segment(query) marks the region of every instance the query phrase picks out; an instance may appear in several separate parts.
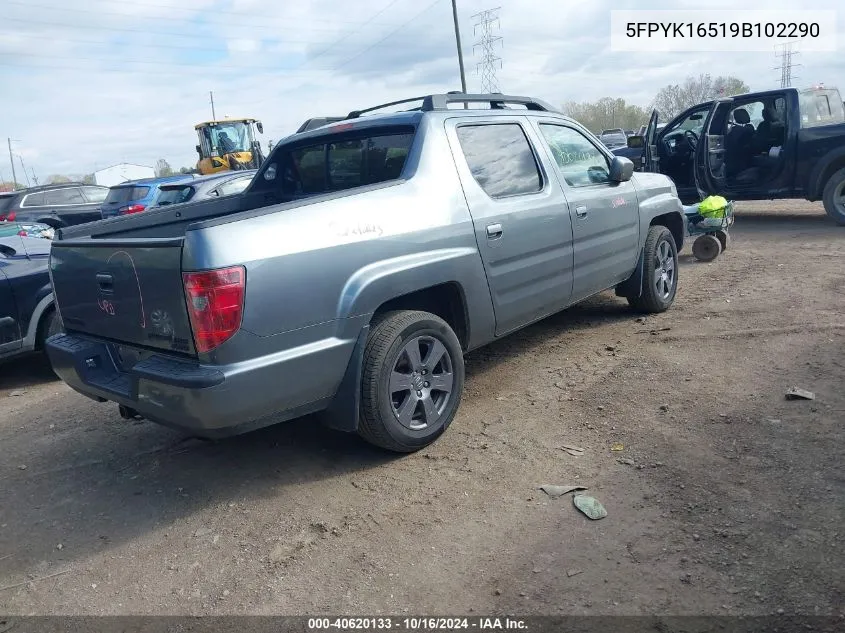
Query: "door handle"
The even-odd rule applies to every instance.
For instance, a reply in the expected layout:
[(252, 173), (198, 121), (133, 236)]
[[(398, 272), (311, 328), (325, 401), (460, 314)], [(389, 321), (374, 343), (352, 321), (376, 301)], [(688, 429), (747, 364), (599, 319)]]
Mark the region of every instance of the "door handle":
[(109, 293), (113, 291), (113, 279), (112, 275), (108, 274), (101, 273), (96, 275), (96, 279), (99, 287), (101, 291)]
[(503, 233), (503, 229), (501, 223), (498, 223), (487, 226), (486, 228), (488, 239), (497, 239), (501, 237)]
[(575, 207), (576, 216), (580, 218), (583, 218), (587, 216), (587, 207), (583, 205), (580, 205)]

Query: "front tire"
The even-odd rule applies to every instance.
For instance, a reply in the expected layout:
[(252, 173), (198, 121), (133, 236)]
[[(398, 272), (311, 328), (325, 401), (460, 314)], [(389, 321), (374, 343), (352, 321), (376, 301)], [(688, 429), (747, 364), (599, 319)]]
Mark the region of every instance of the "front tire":
[(419, 450), (433, 443), (450, 425), (459, 408), (464, 382), (463, 352), (457, 336), (445, 321), (433, 314), (420, 311), (392, 311), (380, 316), (371, 329), (364, 352), (360, 417), (358, 432), (361, 437), (372, 444), (394, 452), (407, 453)]
[(841, 225), (845, 225), (845, 167), (834, 173), (828, 180), (823, 191), (823, 202), (826, 213), (836, 222)]
[(656, 225), (650, 227), (645, 242), (643, 256), (643, 273), (641, 294), (637, 297), (628, 297), (628, 302), (635, 310), (648, 313), (658, 313), (666, 311), (674, 301), (677, 289), (678, 279), (678, 259), (676, 243), (670, 230), (664, 226)]

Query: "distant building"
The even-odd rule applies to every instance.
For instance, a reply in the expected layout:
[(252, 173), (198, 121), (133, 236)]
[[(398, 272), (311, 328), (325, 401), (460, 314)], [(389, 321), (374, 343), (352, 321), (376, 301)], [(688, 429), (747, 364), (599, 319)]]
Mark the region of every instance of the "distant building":
[(155, 177), (155, 171), (153, 167), (124, 163), (108, 167), (94, 172), (94, 183), (98, 185), (109, 187), (117, 185), (123, 182), (145, 178), (151, 178)]

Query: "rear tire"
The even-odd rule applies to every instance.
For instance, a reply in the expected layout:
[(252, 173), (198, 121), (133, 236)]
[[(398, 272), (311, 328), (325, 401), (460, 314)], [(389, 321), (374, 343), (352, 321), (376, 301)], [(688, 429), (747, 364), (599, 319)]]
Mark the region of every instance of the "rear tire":
[(407, 453), (419, 450), (433, 443), (450, 425), (459, 408), (464, 382), (464, 368), (463, 353), (459, 340), (449, 325), (435, 314), (419, 311), (392, 311), (381, 316), (372, 326), (364, 352), (360, 417), (358, 432), (361, 437), (372, 444), (394, 452)]
[(672, 304), (676, 295), (678, 280), (678, 258), (676, 244), (671, 232), (666, 226), (656, 225), (649, 228), (643, 251), (643, 273), (641, 294), (637, 297), (628, 297), (628, 302), (635, 310), (648, 313), (658, 313), (666, 311)]
[(693, 255), (697, 260), (704, 262), (709, 262), (714, 260), (721, 254), (722, 250), (721, 242), (717, 236), (710, 234), (706, 234), (698, 237), (693, 243), (692, 249)]
[(720, 230), (715, 233), (715, 235), (719, 241), (721, 245), (721, 253), (725, 252), (730, 244), (730, 236), (728, 232)]
[(44, 353), (45, 360), (48, 364), (50, 360), (46, 357), (45, 342), (52, 336), (63, 332), (63, 325), (58, 314), (54, 308), (50, 308), (48, 312), (43, 316), (40, 324), (36, 343), (37, 349)]
[(841, 225), (845, 225), (845, 167), (831, 175), (826, 184), (823, 191), (823, 202), (826, 213), (836, 222)]

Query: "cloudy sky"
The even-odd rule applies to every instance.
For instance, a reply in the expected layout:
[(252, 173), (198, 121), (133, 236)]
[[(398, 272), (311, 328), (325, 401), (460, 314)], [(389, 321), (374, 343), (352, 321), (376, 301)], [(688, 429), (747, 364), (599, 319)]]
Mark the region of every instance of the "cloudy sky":
[[(409, 96), (459, 88), (450, 0), (278, 0), (3, 0), (3, 16), (0, 20), (0, 138), (11, 137), (20, 181), (20, 157), (42, 180), (52, 173), (84, 174), (122, 161), (150, 165), (163, 157), (176, 169), (196, 162), (194, 124), (210, 118), (209, 91), (213, 89), (218, 116), (253, 116), (265, 122), (264, 141), (289, 135), (308, 117), (342, 114), (356, 108)], [(589, 0), (458, 0), (469, 90), (481, 88), (473, 47), (473, 13), (499, 5), (502, 67), (497, 72), (502, 92), (539, 96), (555, 104), (614, 96), (645, 106), (660, 87), (700, 72), (738, 75), (756, 91), (780, 85), (774, 50), (754, 53), (619, 53), (610, 51), (610, 9), (735, 8), (735, 1)], [(843, 17), (838, 18), (838, 53), (801, 53), (797, 85), (823, 82), (845, 88)], [(794, 0), (746, 1), (743, 8), (797, 8)], [(815, 0), (814, 9), (837, 9), (842, 0)], [(0, 158), (0, 178), (10, 179), (9, 160)]]

